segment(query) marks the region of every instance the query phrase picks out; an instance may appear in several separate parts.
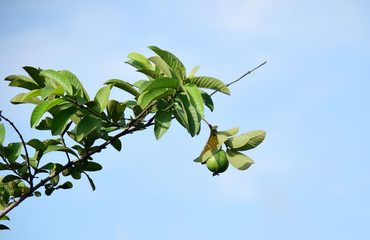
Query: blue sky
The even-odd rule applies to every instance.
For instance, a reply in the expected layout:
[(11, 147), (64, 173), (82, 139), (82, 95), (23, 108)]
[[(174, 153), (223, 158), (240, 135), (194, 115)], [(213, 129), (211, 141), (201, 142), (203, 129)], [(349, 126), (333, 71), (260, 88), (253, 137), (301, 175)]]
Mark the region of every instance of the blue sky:
[[(124, 62), (129, 52), (140, 52), (147, 56), (153, 55), (147, 46), (154, 45), (172, 52), (180, 58), (190, 71), (195, 65), (201, 65), (198, 74), (212, 76), (229, 83), (264, 61), (268, 64), (231, 87), (231, 96), (217, 94), (214, 99), (216, 106), (214, 113), (206, 112), (206, 119), (223, 130), (238, 126), (241, 132), (262, 129), (267, 131), (266, 141), (257, 148), (247, 153), (256, 162), (249, 170), (241, 172), (231, 168), (216, 178), (204, 167), (191, 161), (201, 152), (209, 134), (204, 124), (202, 134), (192, 139), (178, 124), (173, 124), (160, 141), (156, 141), (152, 129), (125, 137), (122, 152), (116, 152), (110, 148), (94, 158), (103, 165), (103, 171), (92, 174), (98, 189), (92, 193), (86, 178), (74, 183), (73, 190), (57, 192), (50, 197), (28, 199), (9, 214), (11, 231), (0, 233), (1, 239), (19, 239), (25, 237), (41, 240), (50, 238), (59, 239), (253, 239), (369, 239), (370, 199), (369, 189), (370, 185), (368, 145), (370, 112), (368, 106), (369, 101), (370, 9), (368, 1), (321, 1), (265, 0), (255, 1), (227, 0), (205, 1), (18, 1), (1, 0), (0, 8), (0, 79), (12, 74), (25, 74), (21, 68), (28, 65), (59, 70), (68, 69), (78, 76), (92, 97), (105, 81), (112, 78), (133, 82), (143, 77)], [(28, 139), (44, 135), (29, 129), (29, 117), (33, 106), (13, 106), (8, 101), (21, 90), (7, 87), (7, 82), (0, 81), (0, 110), (14, 121)], [(111, 97), (124, 101), (130, 96), (114, 91)], [(15, 134), (8, 130), (7, 141), (17, 141)]]

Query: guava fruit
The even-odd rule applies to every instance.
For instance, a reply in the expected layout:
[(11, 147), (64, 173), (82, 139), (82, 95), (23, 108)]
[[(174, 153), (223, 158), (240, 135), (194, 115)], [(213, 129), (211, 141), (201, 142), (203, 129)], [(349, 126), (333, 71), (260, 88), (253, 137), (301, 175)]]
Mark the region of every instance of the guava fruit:
[(226, 171), (229, 165), (229, 163), (226, 157), (225, 151), (221, 150), (220, 150), (207, 160), (207, 167), (212, 173), (213, 171), (213, 176), (218, 175), (218, 174), (223, 172)]

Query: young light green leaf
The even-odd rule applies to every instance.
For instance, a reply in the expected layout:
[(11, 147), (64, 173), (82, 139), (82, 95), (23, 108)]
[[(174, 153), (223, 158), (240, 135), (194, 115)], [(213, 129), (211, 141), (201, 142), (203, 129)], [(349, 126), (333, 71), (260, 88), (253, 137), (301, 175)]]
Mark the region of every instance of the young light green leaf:
[(69, 120), (70, 120), (71, 116), (77, 112), (77, 108), (73, 107), (72, 107), (65, 109), (55, 114), (54, 118), (52, 119), (51, 126), (51, 131), (52, 135), (58, 135), (62, 133), (65, 129), (67, 125)]
[(226, 85), (221, 81), (215, 78), (203, 76), (198, 77), (188, 78), (187, 77), (186, 82), (187, 82), (195, 84), (197, 87), (202, 88), (212, 89), (230, 95), (230, 91)]
[(13, 104), (18, 104), (27, 103), (38, 104), (42, 101), (39, 98), (35, 97), (22, 101), (23, 97), (25, 94), (26, 93), (22, 93), (18, 94), (14, 97), (12, 98), (10, 102)]
[(154, 57), (150, 57), (149, 60), (155, 64), (166, 76), (171, 78), (172, 76), (171, 72), (166, 62), (161, 58), (157, 56), (152, 56)]
[(54, 81), (59, 85), (61, 85), (66, 89), (67, 93), (72, 95), (73, 93), (72, 82), (71, 84), (70, 79), (67, 78), (59, 72), (50, 69), (48, 70), (43, 70), (40, 74), (40, 75), (48, 78)]
[(147, 91), (143, 92), (138, 98), (137, 104), (143, 109), (146, 107), (154, 100), (167, 92), (167, 89), (165, 88), (156, 88), (158, 89), (154, 89)]
[(101, 127), (102, 119), (89, 116), (85, 116), (77, 126), (76, 133), (76, 138), (79, 143), (84, 137), (85, 137), (89, 134), (96, 129), (98, 129)]
[(240, 148), (239, 148), (235, 150), (242, 151), (249, 150), (254, 148), (258, 146), (259, 144), (263, 142), (264, 138), (265, 138), (266, 132), (262, 130), (257, 130), (249, 132), (243, 134), (241, 134), (249, 137), (249, 140), (247, 144)]
[(22, 75), (11, 75), (5, 78), (6, 81), (10, 81), (9, 86), (15, 87), (19, 87), (24, 88), (30, 90), (38, 89), (39, 87), (37, 83), (32, 79)]
[(238, 133), (239, 129), (239, 127), (237, 127), (223, 131), (216, 132), (218, 133), (216, 134), (222, 135), (229, 136), (227, 137), (232, 136)]
[(237, 151), (227, 149), (226, 153), (226, 157), (229, 162), (236, 168), (240, 170), (245, 170), (249, 168), (254, 162), (252, 159), (245, 155)]
[(187, 77), (187, 78), (191, 78), (194, 77), (195, 73), (196, 73), (200, 66), (197, 66), (193, 68), (191, 72)]
[(42, 92), (42, 89), (36, 89), (34, 90), (33, 90), (23, 95), (22, 99), (20, 100), (23, 102), (28, 99), (35, 97), (40, 96)]
[(158, 111), (155, 116), (155, 120), (154, 131), (156, 139), (159, 140), (163, 135), (169, 128), (171, 124), (172, 116), (172, 112), (170, 111)]
[(31, 119), (30, 123), (32, 128), (34, 128), (35, 127), (42, 116), (43, 114), (53, 107), (65, 101), (66, 100), (59, 98), (55, 98), (57, 99), (47, 100), (42, 102), (37, 105), (33, 111), (31, 115)]
[(111, 84), (115, 87), (119, 88), (131, 94), (136, 97), (140, 94), (133, 86), (133, 85), (127, 82), (117, 79), (111, 79), (103, 83), (106, 84)]
[(3, 123), (1, 123), (0, 126), (0, 145), (4, 145), (3, 144), (5, 137), (5, 127)]
[[(51, 86), (47, 86), (42, 89), (38, 89), (41, 91), (39, 95), (35, 95), (37, 96), (40, 96), (41, 94), (41, 99), (44, 99), (50, 95), (55, 89), (55, 88)], [(62, 87), (61, 85), (58, 87)], [(26, 97), (25, 95), (24, 98)]]
[(131, 58), (131, 59), (141, 63), (144, 65), (146, 69), (153, 69), (153, 67), (149, 60), (144, 56), (138, 53), (134, 52), (132, 53), (130, 53), (127, 57)]
[(112, 85), (108, 85), (100, 89), (99, 90), (95, 96), (94, 101), (97, 105), (92, 109), (99, 113), (101, 113), (106, 107), (108, 103), (109, 99), (110, 91), (112, 87)]
[(229, 139), (225, 142), (226, 146), (234, 150), (240, 151), (243, 150), (244, 146), (246, 146), (247, 145), (249, 140), (250, 140), (249, 136), (242, 134), (243, 135), (236, 136)]
[(142, 90), (143, 92), (146, 91), (159, 88), (169, 88), (178, 89), (180, 86), (180, 84), (178, 80), (172, 78), (164, 77), (163, 78), (159, 78), (149, 82), (148, 83), (144, 89)]

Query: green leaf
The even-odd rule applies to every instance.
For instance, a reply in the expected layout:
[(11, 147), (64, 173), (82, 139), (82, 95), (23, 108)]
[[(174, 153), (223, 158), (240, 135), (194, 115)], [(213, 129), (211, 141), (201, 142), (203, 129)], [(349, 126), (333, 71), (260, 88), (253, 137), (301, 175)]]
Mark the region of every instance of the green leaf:
[(42, 92), (42, 89), (36, 89), (34, 90), (33, 90), (23, 95), (22, 99), (20, 100), (23, 102), (28, 99), (35, 97), (40, 96)]
[(33, 67), (29, 66), (24, 66), (23, 68), (29, 75), (34, 81), (36, 81), (40, 88), (45, 87), (45, 79), (44, 77), (39, 75), (42, 70), (41, 69), (37, 69)]
[(79, 156), (71, 149), (70, 148), (58, 145), (49, 145), (44, 152), (44, 154), (48, 153), (49, 152), (56, 151), (60, 151), (72, 154), (73, 155), (78, 158)]
[(114, 140), (111, 144), (117, 151), (121, 151), (122, 147), (122, 143), (121, 143), (120, 139), (118, 139)]
[(193, 68), (191, 72), (187, 77), (187, 78), (191, 78), (194, 77), (195, 73), (196, 73), (200, 66), (197, 66)]
[(112, 87), (112, 85), (108, 85), (100, 89), (99, 90), (95, 96), (94, 101), (95, 102), (97, 103), (97, 106), (93, 108), (96, 112), (101, 113), (106, 107), (108, 103), (109, 99), (110, 91)]
[(36, 106), (31, 115), (31, 119), (30, 123), (32, 128), (34, 128), (37, 124), (40, 119), (44, 113), (53, 107), (65, 101), (64, 99), (56, 98), (58, 99), (47, 100), (40, 103)]
[(252, 149), (256, 147), (261, 143), (262, 143), (265, 137), (266, 133), (265, 131), (261, 130), (257, 130), (249, 132), (248, 132), (241, 135), (248, 136), (249, 138), (249, 140), (247, 144), (239, 148), (234, 148), (235, 150), (242, 151), (248, 150)]
[(186, 82), (192, 83), (196, 85), (197, 87), (202, 88), (212, 89), (230, 95), (230, 91), (226, 85), (221, 81), (215, 78), (203, 76), (199, 76), (201, 77), (195, 77), (186, 79)]
[[(39, 95), (35, 95), (37, 96), (40, 96), (41, 94), (41, 99), (44, 99), (48, 97), (55, 89), (55, 88), (51, 86), (47, 86), (42, 89), (38, 89), (41, 91)], [(58, 86), (61, 87), (64, 89), (62, 86)], [(24, 98), (26, 97), (25, 95)]]
[(204, 91), (200, 90), (199, 90), (203, 99), (204, 103), (205, 107), (206, 106), (212, 111), (214, 110), (214, 106), (212, 98), (209, 95), (209, 94)]
[(227, 149), (226, 153), (226, 157), (229, 162), (236, 168), (240, 170), (245, 170), (249, 168), (254, 162), (252, 159), (245, 155), (237, 151), (233, 150)]
[(39, 169), (42, 169), (53, 170), (55, 168), (55, 164), (50, 162), (46, 164)]
[(87, 177), (90, 184), (92, 188), (92, 191), (95, 191), (96, 188), (94, 182), (93, 181), (87, 173), (86, 176)]
[(22, 75), (11, 75), (5, 78), (6, 81), (10, 81), (9, 86), (15, 87), (19, 87), (24, 88), (29, 90), (38, 89), (39, 87), (37, 83), (32, 79)]
[(149, 84), (141, 91), (148, 91), (153, 89), (162, 88), (169, 88), (178, 89), (180, 86), (180, 84), (178, 80), (172, 78), (164, 77), (163, 78), (159, 78), (149, 82)]
[(149, 60), (144, 56), (138, 53), (134, 52), (132, 53), (130, 53), (127, 57), (131, 58), (133, 60), (141, 63), (144, 67), (144, 68), (149, 69), (153, 69), (153, 67)]
[(2, 183), (6, 183), (10, 182), (14, 180), (20, 179), (20, 177), (15, 175), (7, 175), (2, 179)]
[(167, 89), (165, 88), (156, 88), (158, 89), (154, 89), (147, 91), (144, 92), (138, 97), (137, 104), (143, 109), (148, 106), (151, 102), (167, 92)]
[(6, 158), (11, 162), (14, 162), (19, 156), (21, 152), (22, 148), (22, 144), (17, 142), (15, 143), (11, 143), (7, 146), (5, 150), (6, 154)]
[(73, 186), (73, 184), (69, 181), (66, 182), (58, 187), (58, 188), (67, 189), (71, 189)]
[(243, 134), (243, 135), (236, 136), (231, 138), (227, 141), (225, 142), (226, 146), (234, 150), (243, 150), (243, 147), (247, 145), (249, 140), (250, 140), (249, 136)]
[(5, 225), (1, 224), (0, 225), (0, 230), (10, 230), (10, 228)]
[(108, 118), (113, 120), (115, 122), (119, 121), (124, 115), (124, 111), (126, 107), (126, 105), (119, 102), (115, 100), (110, 100), (108, 103), (107, 108)]
[(51, 125), (51, 131), (52, 135), (58, 135), (62, 133), (65, 129), (67, 125), (69, 120), (70, 120), (71, 116), (77, 112), (77, 108), (73, 107), (71, 107), (63, 110), (57, 113), (52, 120)]
[(127, 63), (134, 67), (138, 69), (145, 69), (146, 67), (147, 66), (143, 63), (142, 62), (131, 59), (125, 62)]
[(89, 161), (85, 167), (84, 168), (85, 171), (98, 171), (102, 169), (102, 167), (99, 163), (95, 162)]
[(188, 126), (187, 124), (187, 129), (190, 134), (192, 137), (199, 133), (200, 129), (200, 122), (201, 118), (198, 117), (199, 114), (196, 108), (192, 103), (191, 98), (189, 99), (187, 95), (183, 92), (182, 92), (177, 95), (179, 104), (184, 111), (186, 112), (187, 120)]
[(150, 57), (149, 60), (155, 64), (166, 76), (171, 78), (172, 76), (171, 72), (166, 62), (161, 58), (157, 56), (152, 56), (154, 57)]
[(160, 56), (167, 64), (176, 74), (176, 75), (182, 79), (184, 79), (186, 74), (186, 69), (182, 62), (174, 55), (171, 53), (165, 50), (163, 50), (155, 46), (149, 46), (148, 48), (150, 49)]
[(203, 99), (199, 90), (197, 86), (193, 84), (189, 83), (188, 83), (184, 86), (190, 98), (191, 103), (195, 108), (196, 109), (199, 121), (203, 118), (204, 114), (204, 110)]
[(42, 101), (39, 98), (35, 97), (27, 99), (23, 101), (22, 102), (23, 97), (25, 94), (26, 93), (21, 93), (19, 94), (18, 94), (9, 101), (13, 104), (15, 104), (30, 103), (34, 104), (38, 104)]
[(9, 221), (11, 219), (7, 216), (4, 216), (0, 218), (0, 220), (5, 220)]
[(44, 143), (37, 139), (32, 139), (30, 140), (26, 143), (26, 144), (36, 149), (37, 150), (43, 151), (46, 147)]
[(111, 84), (115, 87), (119, 88), (131, 94), (136, 97), (140, 94), (133, 86), (133, 85), (127, 82), (117, 79), (111, 79), (103, 83), (106, 84)]
[(155, 72), (154, 70), (146, 69), (138, 69), (137, 72), (140, 72), (146, 75), (146, 77), (147, 75), (149, 79), (154, 79), (152, 80), (163, 77), (160, 73)]
[(0, 145), (4, 145), (3, 144), (5, 137), (5, 127), (3, 123), (1, 123), (0, 126)]
[(46, 87), (42, 89), (41, 96), (42, 99), (45, 99), (51, 95), (63, 96), (65, 92), (65, 91), (64, 87), (60, 85), (61, 86), (59, 86), (55, 88), (51, 86), (46, 86)]
[(73, 90), (71, 81), (61, 73), (54, 70), (48, 69), (50, 70), (43, 70), (40, 74), (40, 75), (48, 78), (54, 81), (59, 85), (61, 85), (66, 89), (67, 93), (72, 95), (73, 94)]
[(178, 122), (185, 128), (187, 129), (188, 127), (188, 120), (187, 115), (184, 109), (179, 105), (183, 105), (180, 103), (174, 105), (174, 109), (173, 114)]
[(238, 133), (239, 129), (240, 128), (236, 127), (228, 130), (222, 131), (217, 132), (218, 135), (224, 135), (230, 137), (228, 136), (232, 136)]
[(84, 100), (89, 101), (90, 101), (90, 99), (85, 89), (79, 80), (74, 74), (69, 71), (65, 70), (63, 70), (59, 72), (61, 73), (59, 74), (63, 75), (66, 79), (68, 79), (74, 89), (74, 93), (79, 93), (79, 96), (83, 98)]
[(158, 111), (155, 116), (155, 120), (154, 131), (156, 139), (159, 140), (163, 135), (169, 128), (171, 123), (172, 117), (172, 112), (170, 111)]
[(96, 129), (98, 129), (101, 127), (102, 119), (89, 116), (85, 116), (77, 126), (76, 133), (76, 138), (79, 143), (84, 137), (85, 137), (89, 134)]

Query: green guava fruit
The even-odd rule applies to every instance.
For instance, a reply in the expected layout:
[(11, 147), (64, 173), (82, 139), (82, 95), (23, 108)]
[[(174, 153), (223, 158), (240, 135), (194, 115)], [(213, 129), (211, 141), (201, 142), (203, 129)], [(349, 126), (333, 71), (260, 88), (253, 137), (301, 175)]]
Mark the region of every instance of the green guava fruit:
[(226, 157), (225, 151), (221, 150), (208, 159), (207, 160), (207, 167), (212, 173), (213, 171), (213, 176), (218, 175), (218, 174), (223, 172), (226, 171), (229, 165), (229, 163)]

